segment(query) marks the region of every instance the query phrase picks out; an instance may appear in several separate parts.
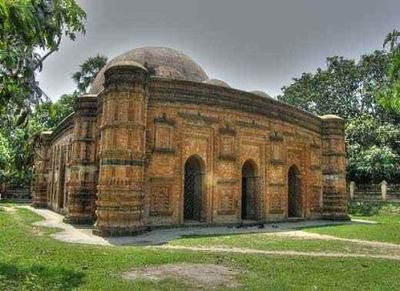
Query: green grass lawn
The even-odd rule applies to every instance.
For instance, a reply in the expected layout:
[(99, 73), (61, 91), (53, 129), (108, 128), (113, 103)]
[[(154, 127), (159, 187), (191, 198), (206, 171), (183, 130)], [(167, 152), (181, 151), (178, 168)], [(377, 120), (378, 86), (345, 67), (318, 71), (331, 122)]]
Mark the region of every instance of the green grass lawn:
[[(262, 233), (255, 234), (239, 234), (215, 236), (187, 236), (169, 243), (173, 245), (196, 246), (216, 246), (251, 248), (265, 250), (283, 250), (306, 251), (318, 251), (341, 252), (371, 254), (388, 254), (387, 250), (344, 241), (291, 238)], [(376, 221), (379, 224), (367, 224), (337, 225), (309, 228), (301, 229), (303, 231), (334, 236), (344, 238), (386, 242), (400, 244), (400, 204), (385, 203), (377, 205), (354, 205), (349, 208), (354, 212), (353, 218)]]
[[(365, 240), (386, 242), (400, 244), (400, 204), (388, 203), (386, 204), (378, 205), (370, 211), (364, 210), (365, 206), (361, 205), (362, 209), (361, 213), (355, 209), (352, 217), (357, 219), (372, 220), (379, 223), (375, 225), (347, 225), (312, 228), (306, 229), (305, 231), (336, 236), (341, 238), (360, 239)], [(366, 215), (362, 215), (362, 211), (366, 212)]]
[(389, 253), (387, 250), (351, 242), (332, 240), (325, 240), (298, 238), (292, 238), (285, 236), (277, 236), (273, 234), (263, 233), (251, 233), (249, 234), (217, 235), (187, 236), (170, 242), (171, 245), (192, 246), (204, 246), (208, 247), (213, 246), (225, 247), (246, 248), (273, 251), (271, 250), (282, 251), (286, 250), (297, 251), (322, 252), (339, 253), (352, 253), (363, 254), (386, 255), (393, 254), (400, 255), (400, 251), (391, 250)]
[[(133, 268), (178, 262), (207, 263), (223, 264), (243, 271), (238, 279), (242, 285), (240, 289), (255, 290), (391, 290), (400, 289), (400, 275), (397, 271), (400, 267), (400, 262), (387, 260), (369, 259), (289, 257), (280, 257), (253, 255), (208, 254), (197, 252), (155, 249), (134, 246), (116, 247), (79, 245), (64, 243), (54, 240), (48, 236), (49, 230), (31, 226), (32, 222), (40, 220), (40, 217), (26, 209), (19, 209), (14, 213), (3, 211), (0, 203), (0, 290), (167, 290), (189, 290), (193, 288), (188, 282), (175, 279), (166, 279), (158, 282), (146, 281), (128, 281), (121, 278), (121, 273)], [(224, 289), (222, 285), (218, 289)]]

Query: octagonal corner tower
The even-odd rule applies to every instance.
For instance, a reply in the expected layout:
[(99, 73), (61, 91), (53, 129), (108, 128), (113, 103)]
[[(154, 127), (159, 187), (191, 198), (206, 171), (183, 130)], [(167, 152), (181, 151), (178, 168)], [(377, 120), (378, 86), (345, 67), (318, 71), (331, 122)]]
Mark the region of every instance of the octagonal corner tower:
[(295, 219), (348, 219), (345, 171), (344, 138), (344, 121), (338, 117), (330, 115), (319, 117), (278, 101), (259, 89), (249, 92), (232, 88), (222, 80), (208, 77), (202, 68), (188, 56), (173, 49), (156, 47), (145, 47), (132, 50), (113, 59), (103, 68), (93, 82), (89, 93), (78, 98), (74, 113), (62, 122), (51, 133), (47, 133), (41, 146), (47, 158), (46, 163), (39, 159), (37, 169), (42, 172), (37, 183), (37, 202), (65, 214), (68, 220), (75, 223), (96, 221), (94, 233), (102, 236), (133, 235), (152, 228), (179, 226), (206, 225), (250, 224)]

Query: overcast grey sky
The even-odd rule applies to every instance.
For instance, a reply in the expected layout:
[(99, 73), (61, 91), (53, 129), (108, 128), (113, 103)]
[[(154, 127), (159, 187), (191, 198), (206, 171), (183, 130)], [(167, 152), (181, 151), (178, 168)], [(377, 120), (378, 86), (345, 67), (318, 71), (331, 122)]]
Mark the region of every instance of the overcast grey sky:
[(339, 55), (355, 59), (362, 54), (381, 48), (385, 35), (395, 28), (400, 29), (400, 0), (219, 0), (77, 0), (87, 14), (86, 35), (78, 37), (76, 41), (63, 41), (59, 51), (46, 60), (43, 71), (39, 76), (40, 85), (50, 97), (54, 100), (64, 93), (70, 93), (75, 87), (70, 76), (86, 58), (101, 53), (111, 58), (130, 49), (143, 46), (165, 46), (174, 48), (190, 56), (203, 67), (210, 78), (222, 79), (235, 88), (246, 90), (261, 89), (273, 96), (278, 95), (282, 86), (290, 83), (292, 78), (298, 76), (305, 71), (313, 71), (319, 67), (324, 67), (326, 56)]

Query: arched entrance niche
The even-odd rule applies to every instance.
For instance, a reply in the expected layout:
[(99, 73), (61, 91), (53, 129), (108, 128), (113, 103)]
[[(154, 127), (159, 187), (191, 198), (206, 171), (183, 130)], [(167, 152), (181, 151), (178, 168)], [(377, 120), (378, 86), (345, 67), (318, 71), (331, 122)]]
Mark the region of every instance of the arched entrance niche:
[(65, 193), (66, 187), (66, 166), (65, 155), (65, 151), (63, 147), (61, 147), (60, 150), (60, 160), (58, 186), (57, 208), (62, 210), (65, 206), (64, 204), (66, 196)]
[(258, 192), (258, 170), (255, 162), (251, 160), (247, 160), (242, 167), (242, 187), (241, 210), (241, 219), (253, 220), (258, 219), (259, 201)]
[(289, 168), (288, 173), (288, 217), (302, 217), (302, 194), (301, 183), (300, 172), (297, 166), (293, 165)]
[(187, 159), (184, 169), (184, 190), (183, 217), (184, 221), (203, 221), (203, 212), (204, 186), (204, 176), (205, 168), (203, 160), (197, 155), (193, 155)]

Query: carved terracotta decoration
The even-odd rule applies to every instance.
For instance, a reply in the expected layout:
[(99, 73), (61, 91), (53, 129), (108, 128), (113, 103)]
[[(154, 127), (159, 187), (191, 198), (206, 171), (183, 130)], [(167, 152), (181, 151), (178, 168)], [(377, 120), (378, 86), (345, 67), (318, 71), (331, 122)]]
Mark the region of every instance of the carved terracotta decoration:
[(33, 186), (35, 207), (48, 207), (65, 215), (65, 220), (74, 223), (94, 223), (94, 233), (102, 236), (133, 235), (152, 228), (199, 224), (210, 225), (245, 223), (257, 223), (290, 219), (348, 219), (345, 172), (344, 121), (337, 116), (329, 115), (318, 117), (274, 99), (261, 91), (247, 92), (231, 88), (223, 81), (208, 78), (204, 70), (186, 55), (167, 48), (139, 48), (117, 57), (104, 67), (93, 82), (90, 93), (78, 98), (74, 113), (63, 121), (53, 131), (40, 133), (36, 138), (37, 152), (35, 162), (36, 178)]

